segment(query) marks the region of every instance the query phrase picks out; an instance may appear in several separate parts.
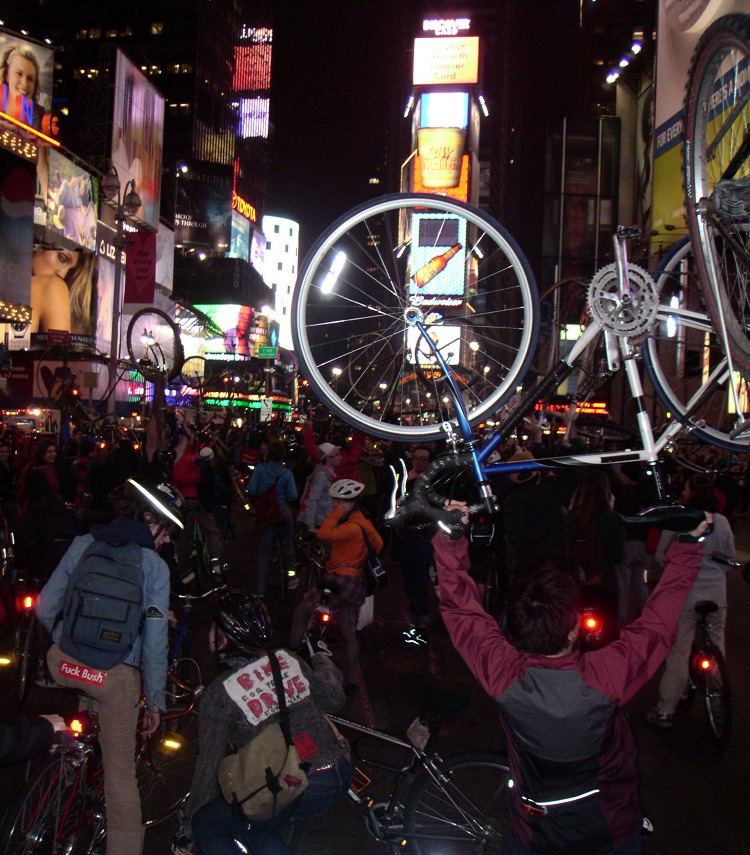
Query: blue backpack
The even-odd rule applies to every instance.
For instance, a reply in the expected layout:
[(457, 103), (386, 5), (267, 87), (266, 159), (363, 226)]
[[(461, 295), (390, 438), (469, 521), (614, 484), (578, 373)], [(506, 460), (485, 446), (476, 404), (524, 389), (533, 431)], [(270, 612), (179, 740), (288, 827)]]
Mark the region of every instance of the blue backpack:
[(143, 628), (144, 612), (144, 574), (141, 548), (133, 541), (119, 546), (95, 540), (86, 549), (68, 581), (64, 599), (62, 632), (59, 642), (61, 650), (88, 666), (106, 670), (125, 661)]

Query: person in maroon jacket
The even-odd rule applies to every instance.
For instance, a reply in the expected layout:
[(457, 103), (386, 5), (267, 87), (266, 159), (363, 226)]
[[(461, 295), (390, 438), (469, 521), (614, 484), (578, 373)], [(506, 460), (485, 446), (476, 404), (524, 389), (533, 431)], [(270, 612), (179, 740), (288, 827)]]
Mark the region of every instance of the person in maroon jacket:
[[(635, 743), (623, 708), (654, 674), (672, 647), (684, 601), (699, 570), (704, 548), (699, 543), (713, 519), (707, 514), (707, 520), (672, 546), (666, 557), (664, 574), (638, 619), (623, 628), (620, 639), (599, 650), (582, 654), (576, 647), (580, 619), (575, 580), (561, 571), (545, 571), (523, 578), (509, 597), (504, 632), (483, 609), (477, 588), (470, 576), (467, 538), (452, 540), (439, 532), (433, 539), (443, 618), (453, 643), (483, 688), (498, 704), (507, 741), (513, 787), (510, 792), (510, 825), (503, 843), (503, 855), (636, 855), (642, 852), (643, 815), (639, 803)], [(452, 501), (446, 508), (461, 511), (466, 522), (466, 505)]]

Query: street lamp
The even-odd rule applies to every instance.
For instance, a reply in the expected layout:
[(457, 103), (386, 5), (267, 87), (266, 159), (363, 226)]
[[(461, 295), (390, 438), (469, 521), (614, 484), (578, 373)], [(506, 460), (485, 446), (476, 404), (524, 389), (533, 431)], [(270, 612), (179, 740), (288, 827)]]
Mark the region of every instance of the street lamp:
[(120, 348), (120, 333), (122, 301), (122, 254), (126, 245), (124, 234), (124, 223), (127, 216), (134, 216), (143, 204), (135, 188), (136, 184), (134, 179), (127, 181), (122, 196), (119, 176), (115, 167), (111, 162), (108, 171), (102, 179), (100, 184), (102, 192), (109, 201), (116, 204), (116, 235), (114, 240), (115, 252), (115, 269), (109, 371), (109, 386), (111, 390), (108, 400), (108, 415), (114, 415), (116, 410), (116, 379)]

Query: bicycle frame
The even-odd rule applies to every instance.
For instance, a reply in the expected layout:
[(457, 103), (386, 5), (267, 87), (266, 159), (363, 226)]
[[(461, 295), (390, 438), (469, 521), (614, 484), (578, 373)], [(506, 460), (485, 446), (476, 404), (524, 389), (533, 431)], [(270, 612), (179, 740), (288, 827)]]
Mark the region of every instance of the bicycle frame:
[[(503, 420), (503, 424), (482, 441), (476, 439), (469, 421), (467, 409), (451, 370), (441, 352), (431, 341), (428, 328), (416, 310), (412, 309), (407, 317), (431, 348), (433, 356), (441, 372), (454, 408), (458, 437), (451, 421), (442, 423), (446, 438), (456, 451), (459, 439), (466, 448), (452, 461), (471, 467), (483, 505), (471, 507), (472, 511), (483, 509), (492, 514), (497, 510), (488, 476), (525, 471), (538, 471), (556, 468), (630, 462), (646, 462), (651, 468), (659, 502), (668, 503), (667, 489), (658, 462), (659, 456), (683, 428), (683, 424), (675, 419), (656, 440), (646, 408), (643, 388), (636, 362), (637, 351), (628, 337), (608, 331), (595, 318), (589, 323), (570, 351), (539, 384), (526, 393)], [(637, 408), (637, 422), (641, 443), (641, 449), (578, 454), (542, 459), (490, 463), (490, 458), (524, 415), (531, 410), (539, 399), (549, 394), (571, 373), (586, 350), (600, 333), (605, 335), (608, 361), (612, 371), (624, 367), (628, 384)], [(632, 229), (619, 229), (614, 239), (619, 299), (626, 305), (631, 301), (625, 241), (632, 236)], [(678, 316), (685, 324), (698, 323), (700, 316), (687, 310), (669, 309), (668, 317)], [(444, 467), (439, 457), (422, 476), (427, 481)], [(716, 369), (706, 383), (713, 383), (731, 369), (725, 363)], [(396, 485), (391, 510), (384, 515), (387, 521), (395, 518)], [(700, 391), (689, 405), (689, 410), (700, 402)]]

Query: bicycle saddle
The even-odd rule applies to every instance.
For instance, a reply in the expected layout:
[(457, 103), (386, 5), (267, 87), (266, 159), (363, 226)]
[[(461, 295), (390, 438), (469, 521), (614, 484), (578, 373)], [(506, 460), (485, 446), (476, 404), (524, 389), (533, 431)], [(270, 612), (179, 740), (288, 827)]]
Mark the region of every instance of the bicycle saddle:
[(689, 532), (705, 520), (705, 512), (695, 508), (689, 508), (679, 505), (662, 505), (648, 508), (633, 516), (620, 515), (623, 523), (630, 526), (651, 527), (680, 532)]

